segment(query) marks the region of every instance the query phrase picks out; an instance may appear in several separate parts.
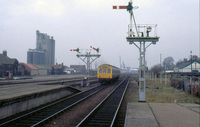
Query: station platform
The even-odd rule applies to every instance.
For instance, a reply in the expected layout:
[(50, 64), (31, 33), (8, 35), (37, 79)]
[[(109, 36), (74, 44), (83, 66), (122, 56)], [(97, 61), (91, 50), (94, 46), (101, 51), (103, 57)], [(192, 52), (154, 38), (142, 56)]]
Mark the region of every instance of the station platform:
[[(66, 80), (60, 80), (62, 81), (57, 80), (59, 81), (54, 81), (48, 82), (48, 84), (41, 82), (42, 83), (33, 82), (22, 84), (1, 85), (0, 86), (0, 120), (10, 116), (36, 107), (62, 98), (63, 97), (82, 91), (78, 89), (79, 88), (69, 86), (71, 85), (68, 82), (62, 83)], [(79, 84), (82, 83), (79, 81), (74, 83)]]
[(132, 103), (128, 103), (125, 122), (125, 127), (200, 127), (200, 106), (199, 104), (187, 103), (146, 103), (130, 102)]
[(0, 86), (1, 90), (0, 88), (0, 100), (8, 100), (14, 98), (20, 97), (25, 95), (29, 95), (34, 93), (38, 93), (46, 91), (50, 91), (50, 90), (62, 88), (67, 87), (63, 85), (46, 85), (30, 84), (32, 83), (28, 84), (15, 85), (9, 86)]
[[(0, 81), (0, 101), (3, 100), (8, 100), (10, 99), (19, 97), (36, 93), (41, 93), (47, 91), (56, 90), (54, 89), (59, 89), (67, 87), (67, 80), (75, 78), (84, 78), (84, 76), (80, 75), (60, 75), (58, 76), (36, 76), (31, 79), (25, 80), (6, 80)], [(39, 81), (50, 81), (48, 80), (53, 80), (48, 84), (46, 84), (42, 82), (36, 83)], [(66, 81), (65, 85), (61, 84), (61, 81), (65, 81), (66, 79)], [(13, 83), (15, 84), (8, 85), (6, 84), (9, 82)], [(26, 83), (18, 83), (20, 82), (28, 82)]]

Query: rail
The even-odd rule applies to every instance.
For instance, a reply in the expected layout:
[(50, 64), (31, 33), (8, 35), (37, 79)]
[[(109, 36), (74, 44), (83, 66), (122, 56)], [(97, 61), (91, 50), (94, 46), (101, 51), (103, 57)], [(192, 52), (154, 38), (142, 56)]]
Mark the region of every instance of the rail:
[(113, 126), (114, 122), (121, 104), (126, 90), (130, 80), (130, 76), (128, 76), (121, 82), (119, 84), (116, 88), (101, 101), (80, 123), (75, 127), (90, 126)]
[(3, 127), (12, 126), (16, 126), (14, 127), (20, 126), (18, 127), (25, 126), (32, 126), (30, 127), (38, 126), (42, 124), (46, 121), (52, 118), (62, 112), (68, 109), (81, 102), (87, 98), (91, 96), (105, 88), (107, 86), (98, 86), (94, 88), (84, 92), (78, 93), (74, 95), (64, 98), (63, 99), (50, 104), (43, 107), (35, 110), (26, 114), (22, 115), (5, 122), (1, 123), (0, 126), (5, 126)]

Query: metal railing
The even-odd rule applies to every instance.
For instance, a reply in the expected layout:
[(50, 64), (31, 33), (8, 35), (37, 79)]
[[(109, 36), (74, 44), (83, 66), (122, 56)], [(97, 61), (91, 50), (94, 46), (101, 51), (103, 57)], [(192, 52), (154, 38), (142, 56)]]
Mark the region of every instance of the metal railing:
[(138, 24), (137, 26), (129, 24), (128, 27), (128, 37), (158, 37), (157, 32), (157, 24)]

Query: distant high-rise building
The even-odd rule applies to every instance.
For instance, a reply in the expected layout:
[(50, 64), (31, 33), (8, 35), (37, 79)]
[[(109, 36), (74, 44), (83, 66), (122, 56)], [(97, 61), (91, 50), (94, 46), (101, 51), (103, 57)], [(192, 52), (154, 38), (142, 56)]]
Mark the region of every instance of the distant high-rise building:
[(36, 64), (37, 65), (41, 65), (45, 64), (45, 52), (41, 50), (32, 49), (29, 49), (28, 53), (27, 51), (27, 63)]
[(38, 29), (36, 32), (36, 49), (29, 49), (29, 51), (27, 53), (27, 63), (36, 64), (40, 65), (43, 64), (49, 64), (53, 65), (55, 62), (55, 41), (52, 36), (50, 39), (50, 36), (46, 34), (38, 32), (40, 31)]

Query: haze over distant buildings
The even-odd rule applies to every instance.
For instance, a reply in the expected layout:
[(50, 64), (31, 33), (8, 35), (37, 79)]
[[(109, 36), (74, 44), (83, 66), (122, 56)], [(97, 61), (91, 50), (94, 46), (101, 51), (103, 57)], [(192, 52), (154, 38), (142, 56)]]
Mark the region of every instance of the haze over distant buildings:
[[(35, 30), (39, 30), (52, 36), (53, 35), (56, 41), (55, 50), (55, 56), (57, 63), (62, 63), (68, 66), (72, 64), (84, 64), (81, 60), (77, 58), (75, 52), (70, 52), (70, 49), (76, 48), (87, 49), (91, 46), (99, 48), (101, 52), (101, 56), (97, 61), (97, 65), (103, 64), (105, 63), (114, 65), (119, 67), (119, 56), (121, 56), (121, 60), (128, 66), (135, 68), (139, 67), (139, 51), (134, 45), (130, 45), (126, 40), (128, 29), (128, 25), (130, 22), (130, 14), (125, 10), (113, 10), (112, 5), (128, 5), (129, 0), (27, 0), (0, 0), (0, 52), (7, 49), (8, 55), (12, 58), (16, 58), (21, 62), (27, 62), (27, 51), (29, 48), (36, 49), (35, 44)], [(162, 60), (167, 57), (172, 56), (177, 63), (180, 59), (191, 57), (190, 51), (192, 50), (192, 55), (199, 55), (199, 0), (174, 0), (169, 2), (169, 0), (133, 0), (133, 5), (140, 8), (134, 10), (134, 14), (137, 24), (157, 24), (158, 28), (157, 33), (160, 38), (158, 43), (149, 47), (146, 52), (146, 57), (147, 65), (149, 68), (156, 64), (160, 63), (160, 54), (162, 54)]]
[(37, 30), (36, 33), (36, 49), (29, 49), (27, 53), (27, 63), (29, 63), (39, 65), (53, 65), (55, 62), (55, 40), (53, 39), (53, 35), (51, 38), (49, 35), (42, 33), (41, 34), (39, 30)]

